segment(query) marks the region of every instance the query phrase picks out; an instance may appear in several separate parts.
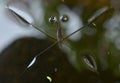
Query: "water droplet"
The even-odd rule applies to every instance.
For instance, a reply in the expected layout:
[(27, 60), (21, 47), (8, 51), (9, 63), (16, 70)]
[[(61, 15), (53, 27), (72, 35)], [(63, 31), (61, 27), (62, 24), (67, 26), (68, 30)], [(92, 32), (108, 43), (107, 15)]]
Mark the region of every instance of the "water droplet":
[(49, 22), (52, 23), (56, 23), (57, 21), (57, 17), (56, 16), (52, 16), (49, 18)]
[(63, 22), (67, 22), (69, 19), (70, 18), (66, 15), (62, 15), (61, 17), (60, 15), (60, 20)]
[(46, 78), (50, 81), (48, 82), (52, 82), (52, 78), (50, 76), (46, 76)]

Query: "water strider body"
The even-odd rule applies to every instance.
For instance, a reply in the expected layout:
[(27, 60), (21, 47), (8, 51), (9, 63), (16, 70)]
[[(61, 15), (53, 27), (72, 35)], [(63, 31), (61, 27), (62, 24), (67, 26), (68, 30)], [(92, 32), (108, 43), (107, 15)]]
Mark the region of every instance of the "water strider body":
[(60, 21), (58, 20), (56, 16), (52, 16), (49, 18), (49, 22), (53, 24), (57, 24), (57, 31), (56, 35), (59, 47), (62, 48), (63, 35), (62, 32), (61, 22), (67, 22), (68, 20), (68, 16), (67, 15), (63, 15), (61, 16), (60, 17)]
[(60, 25), (60, 22), (58, 22), (57, 25), (58, 29), (57, 30), (57, 40), (59, 43), (58, 44), (61, 49), (62, 47), (62, 39), (63, 41), (62, 29)]
[[(46, 36), (54, 39), (57, 40), (56, 42), (52, 44), (42, 51), (36, 55), (35, 56), (28, 66), (27, 66), (25, 71), (23, 72), (21, 76), (23, 75), (23, 73), (35, 63), (37, 57), (41, 55), (53, 47), (57, 44), (58, 44), (61, 49), (63, 41), (67, 39), (74, 34), (85, 28), (91, 24), (100, 16), (108, 10), (110, 8), (104, 8), (104, 10), (102, 10), (98, 15), (98, 13), (94, 15), (89, 19), (87, 24), (86, 24), (82, 27), (81, 27), (75, 31), (74, 31), (68, 35), (64, 37), (63, 36), (62, 31), (61, 22), (65, 22), (69, 20), (68, 19), (65, 14), (64, 16), (63, 14), (62, 18), (61, 16), (59, 21), (56, 17), (57, 16), (52, 16), (49, 18), (49, 22), (54, 23), (52, 24), (57, 24), (57, 28), (56, 35), (57, 38), (51, 37), (50, 35), (38, 28), (34, 25), (29, 22), (27, 22), (27, 20), (18, 14), (13, 10), (8, 7), (9, 10), (11, 10), (12, 14), (16, 15), (17, 17), (29, 25), (33, 25), (31, 26), (35, 28), (38, 30), (46, 35)], [(84, 60), (88, 62), (88, 59), (87, 58), (83, 58), (86, 59)], [(92, 66), (90, 65), (89, 65), (90, 67)]]

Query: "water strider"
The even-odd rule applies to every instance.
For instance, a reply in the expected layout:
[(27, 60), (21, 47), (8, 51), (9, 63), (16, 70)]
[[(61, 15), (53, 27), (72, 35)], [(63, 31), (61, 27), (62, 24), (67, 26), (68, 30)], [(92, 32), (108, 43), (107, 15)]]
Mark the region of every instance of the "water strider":
[[(69, 20), (67, 16), (67, 15), (60, 16), (60, 17), (59, 21), (56, 17), (57, 16), (52, 16), (49, 18), (49, 22), (54, 23), (52, 24), (57, 24), (57, 29), (56, 34), (57, 38), (55, 38), (51, 36), (45, 32), (34, 25), (30, 22), (28, 21), (20, 15), (15, 12), (14, 10), (9, 7), (6, 8), (14, 15), (18, 18), (20, 19), (27, 24), (30, 25), (34, 28), (38, 30), (44, 34), (48, 37), (54, 39), (55, 41), (55, 42), (42, 51), (36, 55), (35, 56), (32, 61), (28, 65), (25, 70), (22, 74), (21, 77), (23, 75), (26, 70), (32, 66), (35, 62), (37, 57), (41, 55), (53, 47), (57, 44), (58, 44), (61, 49), (62, 45), (63, 40), (64, 41), (74, 34), (88, 26), (93, 23), (94, 23), (95, 20), (100, 16), (110, 9), (111, 8), (105, 7), (103, 9), (99, 10), (100, 12), (94, 15), (89, 19), (87, 24), (86, 24), (82, 27), (81, 27), (77, 30), (68, 35), (64, 37), (63, 36), (62, 31), (61, 22), (65, 22)], [(88, 62), (87, 58), (84, 58), (84, 60)], [(90, 66), (91, 68), (91, 65)]]

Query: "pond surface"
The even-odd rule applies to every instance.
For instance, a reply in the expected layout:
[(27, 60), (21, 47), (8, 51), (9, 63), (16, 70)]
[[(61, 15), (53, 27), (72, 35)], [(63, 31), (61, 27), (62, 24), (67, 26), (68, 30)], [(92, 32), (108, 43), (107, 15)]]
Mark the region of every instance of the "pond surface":
[[(70, 0), (57, 0), (59, 1), (51, 0), (34, 0), (36, 1), (26, 0), (9, 0), (3, 3), (6, 7), (3, 11), (7, 19), (17, 26), (9, 26), (9, 28), (6, 26), (5, 30), (11, 33), (5, 33), (1, 35), (7, 35), (3, 37), (0, 36), (1, 39), (8, 40), (4, 43), (3, 41), (1, 44), (8, 44), (0, 47), (1, 51), (0, 56), (0, 83), (120, 83), (120, 23), (120, 15), (119, 6), (120, 2), (117, 0), (83, 0), (85, 1), (79, 0), (72, 1)], [(3, 26), (1, 25), (1, 30), (3, 29)], [(1, 24), (5, 21), (0, 21)]]

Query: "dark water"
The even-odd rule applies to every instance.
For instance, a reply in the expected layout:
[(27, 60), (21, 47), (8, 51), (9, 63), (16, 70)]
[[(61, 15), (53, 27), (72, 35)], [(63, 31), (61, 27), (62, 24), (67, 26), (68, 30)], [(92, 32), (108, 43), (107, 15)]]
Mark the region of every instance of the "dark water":
[[(33, 58), (35, 55), (36, 54), (44, 49), (52, 43), (45, 40), (41, 40), (33, 38), (23, 38), (14, 42), (3, 51), (0, 56), (0, 83), (50, 83), (50, 82), (47, 78), (48, 75), (52, 80), (52, 83), (119, 83), (119, 78), (119, 77), (114, 76), (112, 70), (101, 71), (100, 74), (95, 74), (97, 73), (87, 70), (85, 70), (81, 72), (78, 72), (69, 62), (64, 53), (60, 51), (58, 47), (56, 46), (52, 48), (42, 55), (38, 57), (34, 65), (32, 66), (23, 73), (22, 73)], [(118, 82), (116, 82), (117, 80)]]

